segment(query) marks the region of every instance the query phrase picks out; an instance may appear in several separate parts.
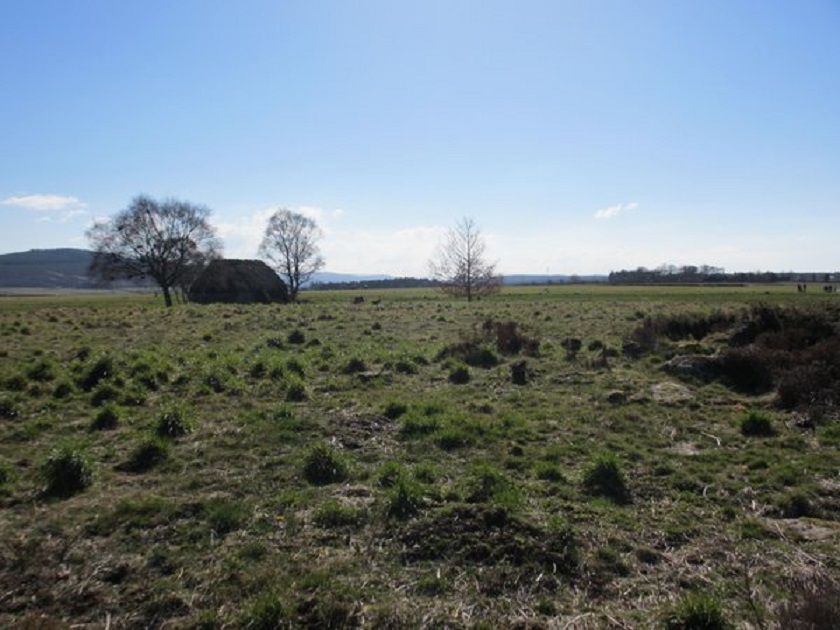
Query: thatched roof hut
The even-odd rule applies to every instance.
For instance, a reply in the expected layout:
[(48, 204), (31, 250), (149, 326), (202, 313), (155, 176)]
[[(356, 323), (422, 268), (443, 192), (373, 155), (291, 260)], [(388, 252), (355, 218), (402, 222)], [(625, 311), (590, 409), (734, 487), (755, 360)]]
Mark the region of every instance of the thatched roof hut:
[(233, 303), (284, 303), (289, 301), (289, 293), (286, 285), (274, 271), (261, 260), (244, 260), (222, 259), (212, 261), (193, 283), (189, 291), (190, 302), (201, 303), (212, 303), (216, 302)]

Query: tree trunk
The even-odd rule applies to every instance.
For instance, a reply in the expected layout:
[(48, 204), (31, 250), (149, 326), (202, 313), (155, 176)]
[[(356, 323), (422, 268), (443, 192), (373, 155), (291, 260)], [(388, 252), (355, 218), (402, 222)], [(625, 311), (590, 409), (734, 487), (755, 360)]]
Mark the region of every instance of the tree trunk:
[(172, 307), (173, 303), (169, 286), (165, 285), (161, 287), (163, 294), (166, 307)]

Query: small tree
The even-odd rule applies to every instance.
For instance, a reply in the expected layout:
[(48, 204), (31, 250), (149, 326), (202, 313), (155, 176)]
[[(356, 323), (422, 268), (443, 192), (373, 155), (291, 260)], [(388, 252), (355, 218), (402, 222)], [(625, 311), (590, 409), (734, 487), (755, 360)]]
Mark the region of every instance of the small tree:
[(487, 261), (484, 240), (475, 222), (470, 218), (463, 217), (458, 223), (455, 228), (451, 229), (439, 246), (434, 258), (429, 263), (430, 271), (433, 278), (441, 282), (444, 292), (464, 298), (470, 301), (474, 298), (500, 291), (501, 279), (495, 272), (495, 264)]
[(107, 281), (123, 278), (152, 278), (160, 287), (167, 307), (172, 306), (172, 289), (184, 288), (211, 259), (220, 257), (221, 245), (208, 221), (210, 211), (207, 207), (173, 199), (158, 201), (142, 194), (133, 200), (128, 208), (118, 213), (112, 220), (97, 223), (85, 233), (94, 252), (89, 271), (93, 275)]
[(259, 251), (260, 255), (269, 261), (287, 281), (291, 300), (295, 302), (301, 285), (307, 282), (316, 271), (323, 267), (324, 263), (317, 246), (317, 242), (323, 235), (314, 220), (303, 215), (281, 208), (274, 213), (269, 220)]

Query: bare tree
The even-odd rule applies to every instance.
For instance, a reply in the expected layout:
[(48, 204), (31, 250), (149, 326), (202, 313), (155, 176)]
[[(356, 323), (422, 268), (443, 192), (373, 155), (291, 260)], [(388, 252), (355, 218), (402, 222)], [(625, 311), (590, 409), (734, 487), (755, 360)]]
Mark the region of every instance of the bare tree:
[(432, 277), (441, 282), (445, 292), (461, 297), (465, 297), (469, 302), (474, 298), (498, 292), (501, 285), (501, 277), (495, 274), (495, 263), (487, 262), (485, 241), (473, 219), (464, 217), (451, 229), (438, 247), (436, 254), (429, 264)]
[(301, 285), (306, 283), (314, 273), (324, 266), (324, 262), (316, 243), (323, 235), (314, 220), (301, 214), (295, 213), (287, 209), (280, 208), (269, 219), (259, 251), (260, 255), (269, 261), (287, 282), (291, 300), (296, 301)]
[(96, 223), (85, 233), (95, 253), (89, 269), (91, 274), (107, 281), (123, 278), (152, 278), (161, 289), (167, 307), (172, 306), (172, 293), (174, 289), (183, 289), (211, 259), (221, 256), (221, 245), (208, 221), (211, 212), (207, 207), (173, 199), (158, 201), (146, 195), (140, 195), (133, 200), (127, 209), (120, 211), (110, 220)]

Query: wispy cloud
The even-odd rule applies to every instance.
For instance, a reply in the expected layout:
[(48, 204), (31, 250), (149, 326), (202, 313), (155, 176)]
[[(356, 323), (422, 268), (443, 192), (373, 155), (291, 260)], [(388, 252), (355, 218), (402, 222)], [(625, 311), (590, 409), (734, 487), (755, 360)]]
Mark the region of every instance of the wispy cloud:
[(34, 195), (13, 196), (0, 201), (0, 205), (21, 208), (28, 210), (39, 212), (70, 211), (77, 213), (74, 217), (79, 215), (87, 205), (78, 198), (73, 196), (54, 195), (46, 194), (32, 194)]
[(626, 204), (618, 204), (597, 210), (594, 214), (594, 218), (604, 220), (613, 218), (628, 211), (636, 209), (640, 204), (633, 202)]

